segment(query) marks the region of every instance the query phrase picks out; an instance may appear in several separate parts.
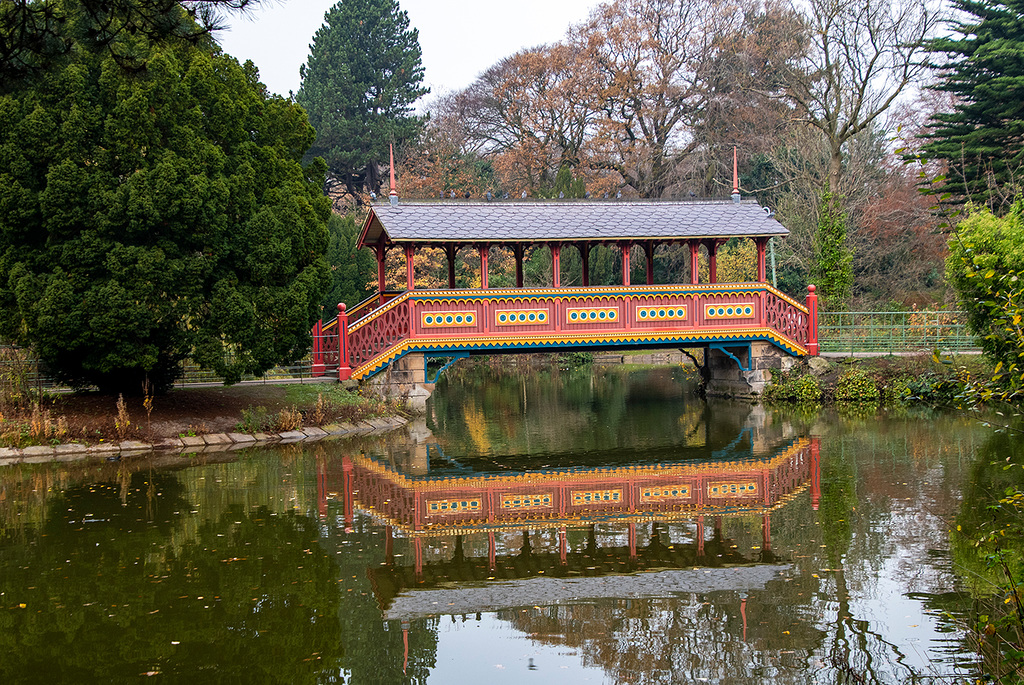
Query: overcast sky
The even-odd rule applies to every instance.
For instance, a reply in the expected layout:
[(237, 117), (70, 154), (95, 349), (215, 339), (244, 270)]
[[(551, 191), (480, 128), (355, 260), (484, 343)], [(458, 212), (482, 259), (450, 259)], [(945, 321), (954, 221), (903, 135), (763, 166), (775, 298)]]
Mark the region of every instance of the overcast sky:
[[(585, 19), (600, 0), (516, 0), (512, 2), (469, 2), (465, 0), (399, 0), (401, 8), (407, 11), (413, 28), (418, 28), (426, 83), (435, 95), (447, 90), (458, 90), (470, 84), (478, 74), (499, 60), (521, 49), (562, 40), (569, 26)], [(324, 14), (337, 0), (265, 0), (263, 5), (241, 16), (229, 18), (230, 28), (217, 35), (223, 49), (241, 62), (252, 60), (258, 67), (263, 81), (272, 92), (285, 95), (300, 88), (299, 68), (306, 60), (313, 35), (322, 24)]]

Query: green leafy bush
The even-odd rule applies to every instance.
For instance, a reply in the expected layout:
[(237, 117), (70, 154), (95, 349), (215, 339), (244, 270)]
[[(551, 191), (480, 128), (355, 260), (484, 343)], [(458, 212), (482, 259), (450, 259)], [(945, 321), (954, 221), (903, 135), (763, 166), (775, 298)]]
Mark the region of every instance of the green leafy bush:
[(877, 384), (867, 373), (859, 369), (853, 369), (842, 374), (836, 384), (834, 399), (838, 401), (855, 402), (879, 402), (880, 394)]
[(968, 326), (980, 338), (983, 351), (995, 365), (992, 378), (972, 387), (980, 402), (998, 401), (1016, 403), (1024, 396), (1024, 200), (1017, 200), (1005, 216), (996, 216), (986, 209), (972, 209), (968, 217), (957, 225), (955, 236), (949, 241), (950, 253), (946, 265), (948, 279), (957, 292), (961, 306), (968, 312)]
[(772, 381), (765, 389), (762, 396), (765, 401), (772, 402), (818, 402), (822, 395), (822, 390), (818, 380), (815, 376), (806, 374), (796, 370), (792, 372), (783, 372), (772, 370)]

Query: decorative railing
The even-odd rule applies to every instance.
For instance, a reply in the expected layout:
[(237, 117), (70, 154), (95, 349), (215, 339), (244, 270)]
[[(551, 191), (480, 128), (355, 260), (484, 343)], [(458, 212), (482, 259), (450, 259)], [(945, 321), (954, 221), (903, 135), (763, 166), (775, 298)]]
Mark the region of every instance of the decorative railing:
[[(660, 286), (622, 286), (582, 288), (407, 291), (354, 322), (342, 307), (338, 320), (313, 330), (325, 340), (313, 350), (324, 371), (338, 358), (339, 377), (369, 375), (403, 352), (402, 347), (414, 343), (421, 350), (496, 349), (522, 348), (545, 349), (576, 346), (669, 345), (685, 340), (705, 340), (708, 333), (727, 333), (723, 338), (732, 341), (769, 339), (795, 354), (816, 354), (815, 318), (816, 299), (812, 290), (806, 307), (764, 283)], [(347, 332), (334, 347), (325, 342), (335, 330)]]
[[(810, 485), (812, 500), (816, 499), (821, 485), (813, 479), (818, 459), (818, 438), (800, 438), (774, 455), (748, 461), (706, 461), (626, 465), (613, 468), (560, 470), (554, 468), (532, 473), (528, 480), (520, 474), (479, 473), (413, 479), (367, 456), (345, 457), (351, 467), (340, 472), (337, 468), (327, 475), (327, 489), (355, 499), (359, 507), (372, 511), (408, 532), (481, 525), (492, 528), (528, 521), (535, 526), (595, 515), (606, 515), (649, 519), (656, 516), (718, 514), (740, 515), (765, 512), (786, 504)], [(596, 491), (612, 494), (608, 499), (586, 496)]]
[(401, 295), (405, 291), (386, 291), (383, 293), (377, 293), (365, 299), (346, 311), (350, 325), (357, 323), (363, 317), (373, 312), (376, 308)]
[(404, 296), (392, 301), (379, 311), (363, 319), (350, 328), (348, 351), (351, 368), (356, 368), (367, 363), (400, 342), (409, 337), (411, 328), (410, 315), (412, 304), (408, 298)]

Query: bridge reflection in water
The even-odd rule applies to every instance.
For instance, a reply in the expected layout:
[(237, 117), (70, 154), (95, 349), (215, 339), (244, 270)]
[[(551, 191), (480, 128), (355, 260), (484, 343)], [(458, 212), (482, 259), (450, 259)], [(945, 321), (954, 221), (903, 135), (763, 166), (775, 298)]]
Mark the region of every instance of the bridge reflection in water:
[[(792, 438), (755, 457), (746, 430), (715, 459), (502, 472), (475, 471), (444, 454), (439, 443), (422, 444), (420, 468), (398, 469), (386, 459), (354, 454), (323, 464), (320, 476), (321, 512), (326, 513), (328, 499), (342, 499), (346, 527), (352, 527), (357, 508), (386, 525), (385, 565), (367, 570), (385, 618), (408, 620), (427, 615), (476, 613), (520, 605), (586, 598), (663, 595), (667, 593), (758, 589), (787, 567), (771, 550), (770, 513), (809, 489), (812, 506), (817, 507), (821, 488), (817, 438)], [(762, 517), (762, 542), (753, 553), (743, 553), (721, 531), (726, 517)], [(395, 553), (396, 540), (401, 540), (408, 554)]]

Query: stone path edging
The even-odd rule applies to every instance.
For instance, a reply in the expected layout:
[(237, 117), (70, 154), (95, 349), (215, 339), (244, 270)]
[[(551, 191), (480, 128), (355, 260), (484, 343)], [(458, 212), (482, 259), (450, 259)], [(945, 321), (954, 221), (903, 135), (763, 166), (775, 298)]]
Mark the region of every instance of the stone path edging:
[(181, 436), (177, 438), (167, 438), (153, 444), (130, 440), (117, 443), (103, 443), (96, 445), (87, 445), (72, 443), (53, 446), (32, 446), (24, 448), (0, 447), (0, 466), (26, 463), (67, 462), (99, 457), (122, 457), (156, 451), (177, 451), (182, 454), (203, 453), (234, 450), (275, 443), (286, 444), (381, 433), (388, 432), (408, 423), (407, 419), (398, 416), (380, 419), (352, 423), (329, 424), (321, 427), (309, 427), (277, 434), (266, 434), (220, 433), (197, 436)]

